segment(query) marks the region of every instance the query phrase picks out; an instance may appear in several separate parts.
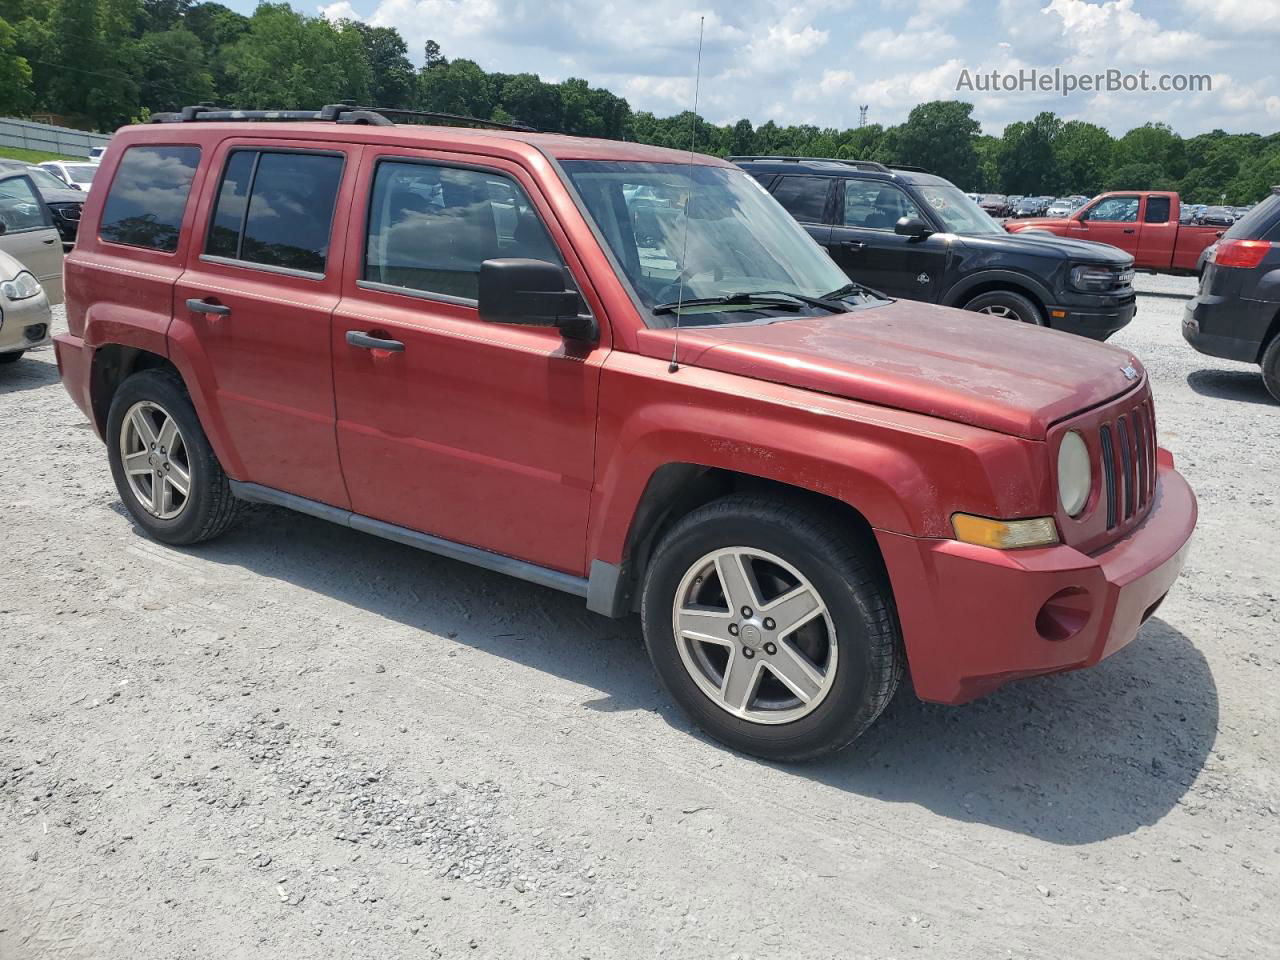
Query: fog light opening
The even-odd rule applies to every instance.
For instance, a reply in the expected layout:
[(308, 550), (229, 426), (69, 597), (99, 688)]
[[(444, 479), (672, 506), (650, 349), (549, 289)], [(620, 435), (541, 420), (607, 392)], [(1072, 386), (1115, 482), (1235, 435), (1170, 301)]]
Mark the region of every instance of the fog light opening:
[(1092, 603), (1088, 592), (1078, 587), (1070, 587), (1059, 591), (1047, 600), (1038, 613), (1035, 622), (1037, 631), (1043, 639), (1055, 642), (1065, 641), (1079, 634), (1088, 622), (1092, 611)]
[(47, 324), (36, 324), (25, 327), (24, 334), (28, 342), (35, 343), (44, 339), (47, 332)]

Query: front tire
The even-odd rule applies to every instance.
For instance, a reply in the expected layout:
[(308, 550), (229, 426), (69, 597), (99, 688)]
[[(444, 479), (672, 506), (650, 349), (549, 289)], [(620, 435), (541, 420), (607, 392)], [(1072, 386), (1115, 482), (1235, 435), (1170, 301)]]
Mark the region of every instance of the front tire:
[(1265, 351), (1261, 360), (1261, 370), (1264, 383), (1268, 391), (1276, 401), (1280, 403), (1280, 333), (1273, 338)]
[(893, 695), (904, 669), (899, 630), (887, 581), (875, 553), (852, 536), (833, 530), (832, 519), (801, 502), (734, 494), (704, 506), (680, 520), (661, 541), (648, 568), (642, 592), (641, 612), (647, 649), (664, 686), (701, 729), (732, 748), (770, 760), (801, 761), (839, 750), (861, 735), (880, 714)]
[(138, 525), (156, 540), (183, 546), (211, 539), (225, 531), (235, 520), (239, 503), (207, 439), (181, 379), (172, 371), (153, 369), (130, 376), (116, 391), (108, 413), (106, 435), (111, 471), (121, 499)]
[(996, 290), (979, 295), (965, 304), (964, 309), (987, 314), (1001, 318), (1045, 327), (1047, 323), (1036, 304), (1027, 297), (1017, 292), (1006, 290)]

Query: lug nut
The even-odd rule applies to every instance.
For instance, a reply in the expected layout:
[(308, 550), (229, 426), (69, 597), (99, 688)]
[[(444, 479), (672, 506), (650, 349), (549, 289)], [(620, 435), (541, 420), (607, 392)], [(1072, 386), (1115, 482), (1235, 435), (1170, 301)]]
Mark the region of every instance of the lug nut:
[(739, 633), (739, 626), (735, 623), (731, 623), (728, 628), (728, 631), (731, 636), (737, 636)]
[(763, 625), (766, 630), (771, 630), (775, 629), (776, 625), (775, 621), (771, 618), (767, 618), (763, 621)]
[(750, 607), (744, 606), (741, 611), (742, 615), (744, 619), (749, 619), (752, 617), (753, 613)]
[(749, 659), (754, 657), (755, 653), (754, 649), (749, 647), (744, 647), (743, 652), (744, 657)]
[(776, 645), (771, 642), (764, 644), (765, 652), (771, 656), (775, 655), (777, 651)]

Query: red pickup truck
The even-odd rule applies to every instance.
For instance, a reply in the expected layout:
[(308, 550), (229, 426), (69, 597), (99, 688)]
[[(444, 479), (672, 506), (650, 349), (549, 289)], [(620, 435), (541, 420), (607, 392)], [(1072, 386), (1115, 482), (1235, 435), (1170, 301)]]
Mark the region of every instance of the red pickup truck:
[(1202, 252), (1222, 235), (1222, 228), (1180, 223), (1180, 200), (1177, 193), (1161, 191), (1118, 191), (1099, 195), (1065, 218), (1033, 218), (1008, 221), (1005, 226), (1010, 233), (1044, 233), (1110, 244), (1133, 255), (1136, 269), (1179, 274), (1198, 274), (1203, 266)]
[[(639, 616), (652, 661), (669, 691), (703, 728), (735, 748), (775, 759), (807, 758), (846, 745), (876, 719), (907, 669), (921, 698), (962, 703), (1017, 678), (1091, 666), (1131, 641), (1177, 579), (1197, 517), (1194, 495), (1158, 442), (1150, 385), (1129, 352), (1053, 330), (932, 304), (891, 300), (851, 282), (785, 209), (742, 169), (719, 159), (641, 145), (515, 131), (400, 125), (375, 112), (336, 105), (316, 114), (189, 109), (117, 133), (85, 207), (77, 245), (66, 261), (67, 331), (54, 339), (64, 385), (99, 434), (122, 502), (139, 528), (163, 543), (195, 544), (227, 530), (243, 501), (269, 503), (576, 595), (605, 616)], [(599, 656), (565, 647), (564, 658)]]

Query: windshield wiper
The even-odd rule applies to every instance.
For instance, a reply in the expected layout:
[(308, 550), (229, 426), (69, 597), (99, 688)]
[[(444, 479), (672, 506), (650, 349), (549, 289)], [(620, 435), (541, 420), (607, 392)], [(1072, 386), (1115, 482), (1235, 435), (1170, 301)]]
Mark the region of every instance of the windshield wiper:
[[(797, 310), (804, 303), (805, 298), (792, 294), (781, 295), (770, 292), (757, 293), (741, 292), (714, 297), (692, 298), (655, 305), (652, 309), (653, 314), (669, 313), (688, 307), (725, 305), (730, 306), (751, 306), (755, 305)], [(831, 310), (834, 305), (820, 302), (823, 307)]]
[(878, 291), (859, 283), (852, 281), (832, 292), (825, 294), (820, 299), (824, 301), (837, 301), (856, 293), (860, 294), (866, 297), (884, 300), (890, 299)]

